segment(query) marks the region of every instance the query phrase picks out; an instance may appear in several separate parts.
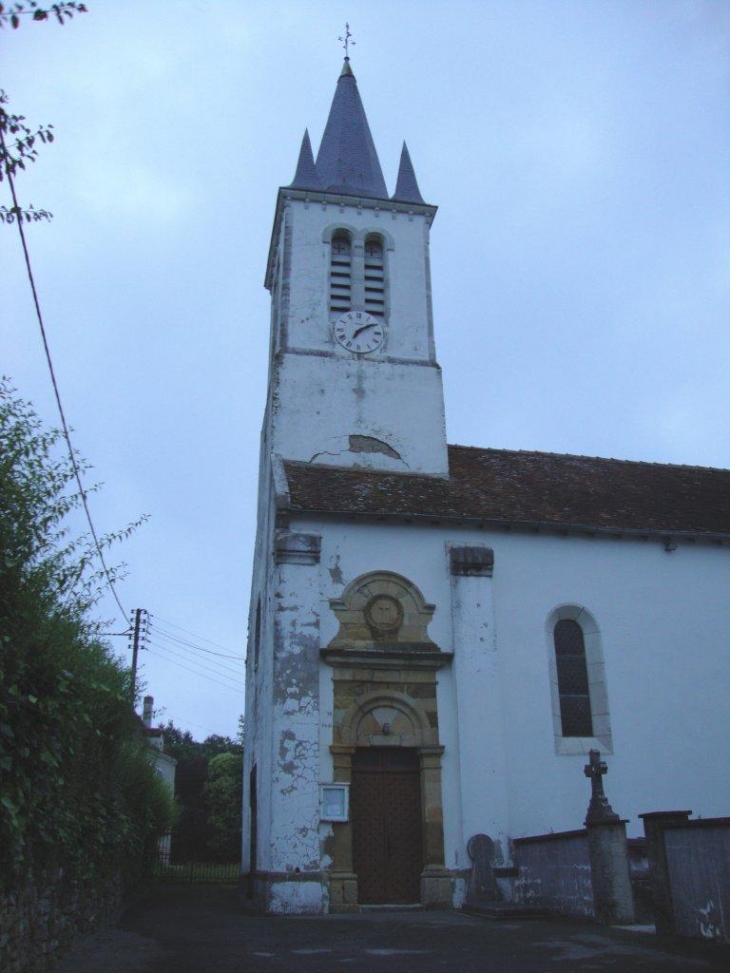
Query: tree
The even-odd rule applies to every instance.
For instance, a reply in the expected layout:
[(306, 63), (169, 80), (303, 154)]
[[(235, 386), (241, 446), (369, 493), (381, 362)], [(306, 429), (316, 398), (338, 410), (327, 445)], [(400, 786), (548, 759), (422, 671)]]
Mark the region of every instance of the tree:
[[(212, 857), (224, 860), (236, 859), (240, 849), (242, 770), (243, 741), (215, 734), (210, 735), (201, 742), (195, 741), (189, 731), (181, 731), (170, 719), (164, 729), (165, 752), (177, 760), (175, 794), (179, 809), (179, 816), (173, 832), (172, 856), (181, 860), (189, 857), (202, 859)], [(236, 811), (228, 794), (230, 770), (234, 765), (237, 769), (238, 802)]]
[(243, 764), (240, 754), (225, 752), (215, 757), (208, 763), (208, 780), (205, 786), (204, 795), (209, 811), (209, 847), (215, 858), (224, 861), (236, 860), (240, 854), (242, 818), (242, 788)]
[[(61, 446), (61, 433), (45, 430), (29, 405), (18, 398), (6, 380), (0, 381), (0, 736), (0, 886), (55, 863), (68, 881), (95, 878), (114, 864), (141, 859), (143, 850), (171, 825), (172, 803), (155, 773), (129, 703), (130, 674), (113, 656), (90, 612), (99, 595), (102, 578), (85, 538), (68, 538), (67, 517), (80, 503), (70, 456)], [(103, 539), (106, 545), (129, 531)]]

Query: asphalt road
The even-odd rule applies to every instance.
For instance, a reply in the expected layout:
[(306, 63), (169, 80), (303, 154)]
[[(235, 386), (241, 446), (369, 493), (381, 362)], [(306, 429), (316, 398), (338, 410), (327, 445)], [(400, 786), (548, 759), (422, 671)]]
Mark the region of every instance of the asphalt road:
[(730, 972), (730, 947), (700, 942), (658, 942), (653, 934), (602, 927), (591, 923), (562, 920), (489, 920), (451, 912), (398, 911), (323, 917), (258, 917), (249, 913), (236, 888), (207, 886), (159, 886), (138, 897), (115, 924), (82, 939), (53, 968), (53, 973), (308, 973), (323, 971), (363, 971), (377, 973), (586, 973)]

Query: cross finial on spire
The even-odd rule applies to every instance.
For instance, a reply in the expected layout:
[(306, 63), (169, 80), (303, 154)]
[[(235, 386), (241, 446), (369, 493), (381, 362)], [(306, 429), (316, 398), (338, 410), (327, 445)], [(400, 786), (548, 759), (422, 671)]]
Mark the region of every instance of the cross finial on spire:
[(349, 45), (351, 44), (354, 46), (356, 42), (350, 39), (352, 35), (349, 29), (349, 23), (346, 22), (346, 28), (344, 37), (339, 35), (338, 39), (342, 44), (343, 48), (345, 51), (345, 59), (349, 61)]

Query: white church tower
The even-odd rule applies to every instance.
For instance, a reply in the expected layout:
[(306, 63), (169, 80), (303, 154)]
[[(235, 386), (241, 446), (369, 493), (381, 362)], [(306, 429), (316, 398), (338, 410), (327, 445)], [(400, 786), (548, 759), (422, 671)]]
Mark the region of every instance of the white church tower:
[(266, 281), (272, 296), (271, 367), (265, 433), (265, 451), (292, 460), (446, 475), (447, 463), (442, 384), (434, 348), (429, 265), (429, 230), (437, 209), (422, 200), (405, 143), (394, 197), (389, 197), (350, 63), (346, 57), (315, 164), (306, 132), (293, 184), (279, 190)]
[[(254, 571), (247, 677), (247, 728), (244, 824), (244, 866), (262, 910), (319, 912), (356, 905), (350, 848), (344, 853), (345, 869), (335, 863), (333, 823), (323, 821), (321, 781), (336, 779), (330, 737), (332, 697), (331, 670), (320, 662), (319, 618), (322, 598), (316, 572), (301, 569), (320, 564), (321, 531), (289, 529), (285, 462), (447, 477), (448, 465), (441, 370), (436, 360), (430, 286), (429, 233), (437, 209), (422, 199), (407, 147), (403, 145), (394, 195), (388, 192), (350, 62), (345, 58), (316, 160), (306, 131), (292, 185), (279, 189), (266, 277), (272, 300), (269, 386), (262, 434), (258, 532)], [(388, 587), (393, 581), (383, 578), (373, 589), (383, 617), (402, 610)], [(427, 606), (413, 604), (411, 622), (424, 638)], [(411, 882), (419, 895), (422, 868), (420, 831)], [(433, 672), (443, 663), (430, 661), (430, 685), (434, 689)], [(402, 593), (423, 602), (407, 584)]]

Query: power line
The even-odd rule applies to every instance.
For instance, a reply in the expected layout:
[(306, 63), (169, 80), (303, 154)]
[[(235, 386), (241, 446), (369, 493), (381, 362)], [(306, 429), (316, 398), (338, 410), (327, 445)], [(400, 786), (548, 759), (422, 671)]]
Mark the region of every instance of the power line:
[[(163, 623), (186, 633), (199, 641), (203, 641), (227, 652), (227, 648), (204, 636), (199, 635), (188, 630), (168, 620), (164, 619), (157, 615), (152, 616)], [(242, 656), (229, 656), (235, 658), (242, 658)]]
[[(221, 736), (224, 734), (218, 734), (217, 731), (212, 728), (205, 726), (189, 720), (183, 716), (178, 716), (177, 719), (178, 719), (188, 726), (193, 726), (199, 729), (206, 731), (211, 735)], [(174, 721), (170, 715), (167, 720), (175, 725)], [(167, 726), (163, 725), (163, 731)]]
[(204, 678), (237, 693), (241, 693), (245, 685), (243, 682), (235, 686), (215, 678), (197, 669), (193, 669), (179, 661), (175, 656), (167, 651), (165, 647), (150, 643), (155, 649), (155, 653), (161, 653), (163, 658), (192, 673), (201, 678)]
[[(222, 661), (215, 657), (211, 658), (206, 655), (200, 659), (211, 664), (240, 674), (243, 668), (243, 659), (236, 659), (237, 665), (227, 661)], [(171, 648), (189, 653), (200, 658), (198, 650), (183, 643), (179, 643), (163, 632), (155, 628), (155, 634), (169, 643)]]
[[(99, 539), (92, 518), (85, 491), (81, 480), (81, 476), (72, 444), (53, 364), (30, 260), (29, 251), (24, 233), (22, 214), (15, 189), (14, 182), (10, 169), (6, 165), (5, 170), (11, 192), (18, 230), (20, 236), (26, 267), (51, 379), (62, 426), (62, 431), (66, 442), (73, 471), (77, 484), (95, 548), (111, 591), (123, 618), (127, 620), (127, 614), (122, 605), (115, 588), (113, 579), (105, 560)], [(4, 137), (0, 126), (0, 146), (3, 158), (8, 158)]]
[(161, 654), (162, 658), (195, 675), (199, 678), (205, 679), (231, 691), (239, 694), (243, 691), (243, 686), (234, 686), (229, 683), (224, 682), (196, 669), (191, 668), (185, 665), (172, 655), (168, 654), (161, 647), (155, 646), (155, 654)]
[[(195, 657), (182, 656), (183, 660), (190, 664), (194, 664), (201, 669), (229, 679), (234, 682), (244, 684), (243, 673), (231, 670), (211, 668), (211, 666), (206, 664), (208, 660), (203, 661)], [(173, 646), (161, 643), (154, 638), (148, 640), (150, 644), (155, 645), (158, 649), (163, 649), (175, 658), (180, 658), (178, 650)]]
[(245, 656), (226, 653), (215, 652), (184, 639), (182, 639), (166, 631), (157, 624), (155, 630), (166, 637), (178, 644), (187, 646), (197, 651), (213, 656), (241, 661), (244, 661)]
[[(205, 667), (202, 660), (196, 657), (192, 650), (182, 646), (169, 645), (155, 641), (154, 644), (161, 648), (165, 648), (169, 651), (175, 654), (181, 651), (187, 653), (193, 657), (187, 661), (194, 661), (202, 668), (206, 668), (210, 671), (239, 680), (242, 675), (242, 669), (237, 669), (215, 660), (206, 660), (210, 665)], [(155, 632), (155, 635), (160, 638), (168, 639), (163, 633)], [(211, 665), (218, 668), (210, 668)]]

